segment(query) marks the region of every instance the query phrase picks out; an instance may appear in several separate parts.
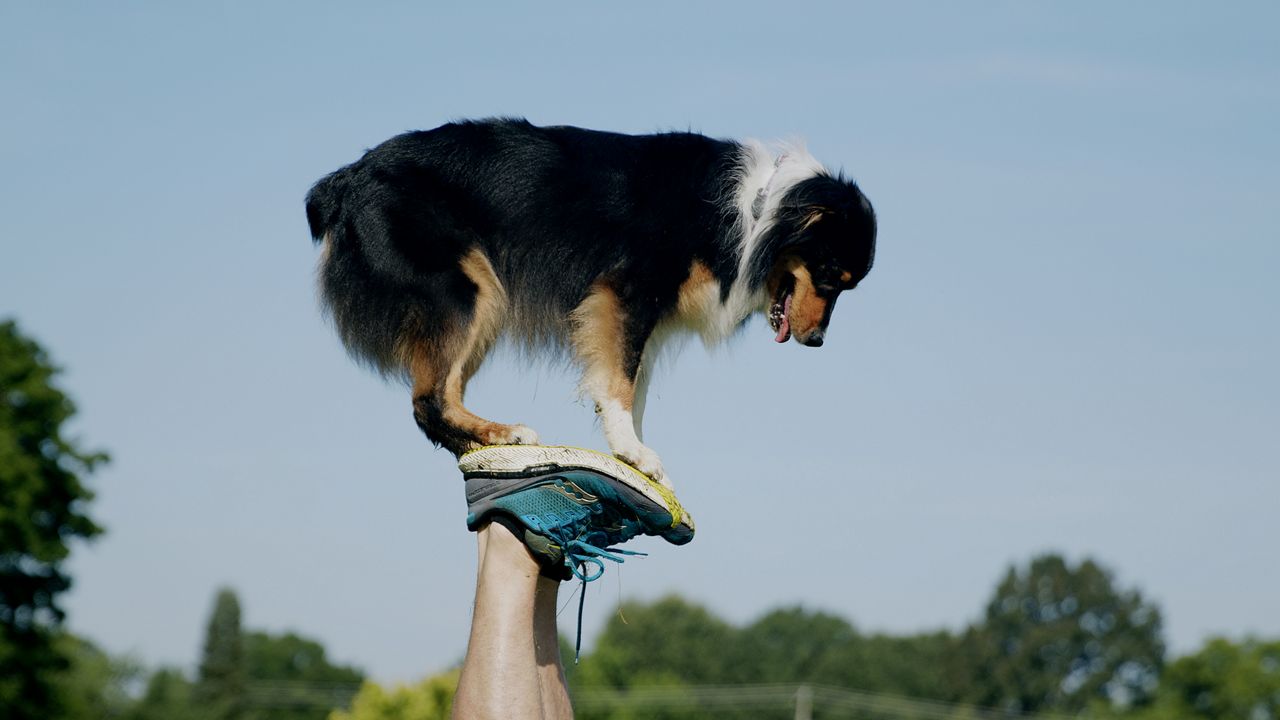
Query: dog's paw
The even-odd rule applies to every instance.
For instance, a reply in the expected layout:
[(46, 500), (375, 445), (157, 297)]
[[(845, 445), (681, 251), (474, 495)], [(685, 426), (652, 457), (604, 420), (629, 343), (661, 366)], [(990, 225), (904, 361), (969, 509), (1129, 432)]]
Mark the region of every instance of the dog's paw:
[(522, 424), (512, 425), (509, 437), (508, 444), (521, 445), (535, 445), (539, 444), (539, 435), (531, 428)]
[(665, 481), (665, 471), (658, 455), (654, 451), (643, 445), (615, 450), (615, 456), (631, 465), (652, 479), (664, 484), (670, 484)]
[(493, 445), (535, 445), (539, 444), (538, 434), (532, 429), (524, 425), (518, 424), (514, 425), (501, 425), (496, 427), (491, 431), (486, 439), (486, 444)]

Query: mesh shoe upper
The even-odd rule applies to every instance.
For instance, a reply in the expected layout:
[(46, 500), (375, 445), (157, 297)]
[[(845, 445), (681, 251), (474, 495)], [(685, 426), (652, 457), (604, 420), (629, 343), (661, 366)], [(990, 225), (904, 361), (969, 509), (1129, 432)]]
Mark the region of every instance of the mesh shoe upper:
[[(621, 563), (623, 555), (637, 554), (612, 547), (645, 533), (647, 525), (621, 498), (611, 478), (589, 471), (569, 470), (520, 478), (468, 478), (469, 511), (467, 521), (469, 529), (476, 530), (486, 522), (497, 519), (518, 535), (543, 567), (544, 574), (561, 580), (575, 575), (585, 580), (593, 580), (603, 572), (602, 558)], [(514, 527), (506, 518), (517, 520), (520, 527)]]

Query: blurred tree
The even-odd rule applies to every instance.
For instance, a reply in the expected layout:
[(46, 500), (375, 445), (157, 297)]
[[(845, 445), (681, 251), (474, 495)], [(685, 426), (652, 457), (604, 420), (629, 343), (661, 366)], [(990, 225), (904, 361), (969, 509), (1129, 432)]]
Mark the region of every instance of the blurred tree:
[(743, 682), (837, 682), (835, 676), (843, 675), (841, 657), (849, 657), (861, 639), (850, 622), (836, 616), (795, 607), (773, 610), (739, 631), (741, 659), (738, 664)]
[(1214, 638), (1195, 654), (1180, 658), (1169, 665), (1163, 675), (1156, 701), (1150, 710), (1136, 716), (1133, 720), (1159, 720), (1179, 718), (1203, 718), (1207, 720), (1274, 720), (1280, 717), (1280, 641), (1264, 642), (1251, 639), (1238, 644), (1222, 638)]
[(85, 505), (93, 496), (80, 479), (108, 458), (102, 453), (85, 451), (64, 436), (63, 425), (76, 413), (72, 401), (51, 383), (58, 371), (37, 343), (21, 334), (14, 321), (0, 322), (0, 717), (17, 719), (58, 717), (57, 698), (53, 691), (55, 675), (68, 667), (69, 659), (55, 643), (56, 629), (65, 617), (57, 598), (70, 587), (70, 578), (61, 570), (72, 540), (93, 538), (102, 531), (85, 513)]
[(331, 664), (327, 658), (325, 649), (319, 642), (291, 633), (276, 635), (260, 632), (250, 632), (244, 636), (245, 675), (249, 683), (250, 698), (259, 700), (251, 714), (253, 720), (324, 720), (333, 708), (346, 705), (364, 678), (364, 673), (353, 667)]
[(198, 705), (212, 709), (215, 715), (226, 720), (235, 720), (243, 716), (245, 704), (245, 686), (246, 680), (244, 650), (244, 640), (241, 629), (241, 613), (239, 601), (232, 589), (224, 588), (218, 591), (207, 628), (197, 682), (191, 695)]
[(244, 642), (246, 675), (251, 680), (274, 680), (360, 684), (364, 678), (363, 672), (353, 667), (333, 664), (327, 659), (325, 648), (317, 641), (289, 632), (282, 635), (274, 635), (263, 632), (250, 632), (245, 635)]
[[(576, 719), (581, 720), (698, 720), (710, 715), (723, 720), (747, 719), (768, 720), (775, 717), (790, 718), (790, 713), (772, 714), (758, 707), (746, 712), (722, 705), (712, 708), (704, 707), (697, 702), (682, 679), (669, 673), (641, 671), (632, 677), (627, 689), (614, 689), (605, 687), (570, 684)], [(640, 693), (644, 699), (638, 700), (633, 693)], [(645, 691), (658, 691), (656, 696)]]
[(1160, 611), (1135, 590), (1125, 591), (1115, 588), (1110, 573), (1089, 559), (1072, 568), (1061, 556), (1049, 554), (1037, 557), (1022, 571), (1011, 567), (988, 604), (983, 623), (970, 629), (962, 644), (963, 662), (974, 668), (968, 700), (1023, 713), (1052, 710), (1077, 713), (1099, 698), (1119, 707), (1137, 707), (1149, 702), (1156, 688), (1164, 655)]
[(61, 653), (69, 659), (69, 668), (56, 676), (55, 687), (61, 706), (56, 717), (66, 720), (96, 720), (100, 718), (122, 716), (134, 703), (129, 694), (129, 685), (141, 677), (142, 669), (139, 664), (130, 659), (110, 657), (88, 640), (63, 632), (57, 638), (56, 645)]
[(161, 668), (150, 676), (144, 694), (138, 701), (123, 717), (127, 720), (186, 720), (192, 716), (191, 683), (180, 670), (173, 668)]
[(582, 686), (627, 688), (642, 674), (674, 676), (690, 684), (740, 682), (744, 668), (735, 629), (702, 607), (673, 595), (651, 604), (624, 603), (608, 623), (597, 641), (589, 663), (585, 661), (574, 671), (574, 681)]
[(959, 639), (950, 633), (939, 631), (932, 633), (902, 636), (883, 635), (861, 636), (827, 656), (808, 681), (863, 691), (942, 701), (955, 701), (964, 696), (971, 670), (958, 664)]
[(456, 691), (459, 673), (457, 670), (429, 677), (416, 685), (401, 685), (388, 690), (377, 684), (369, 681), (365, 682), (353, 701), (350, 710), (337, 710), (329, 715), (329, 720), (448, 720), (452, 710), (453, 697)]

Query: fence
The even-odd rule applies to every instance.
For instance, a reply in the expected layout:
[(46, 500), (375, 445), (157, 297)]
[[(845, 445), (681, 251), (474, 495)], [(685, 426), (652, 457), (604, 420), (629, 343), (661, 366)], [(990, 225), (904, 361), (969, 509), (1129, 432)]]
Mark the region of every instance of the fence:
[[(1047, 714), (1020, 715), (991, 708), (935, 701), (814, 684), (755, 684), (751, 685), (691, 685), (639, 687), (622, 690), (593, 688), (572, 691), (574, 709), (584, 715), (601, 716), (617, 710), (631, 717), (644, 717), (644, 713), (682, 711), (698, 717), (734, 716), (745, 717), (770, 715), (805, 720), (817, 718), (855, 718), (861, 720), (1024, 720), (1069, 720), (1068, 716)], [(250, 684), (246, 698), (251, 706), (262, 708), (348, 708), (360, 686), (342, 683), (270, 682)]]

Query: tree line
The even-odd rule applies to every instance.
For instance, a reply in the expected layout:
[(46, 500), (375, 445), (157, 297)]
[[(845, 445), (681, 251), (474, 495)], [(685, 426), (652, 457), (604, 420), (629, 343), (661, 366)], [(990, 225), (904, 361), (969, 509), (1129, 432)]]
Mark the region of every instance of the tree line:
[[(996, 585), (980, 619), (963, 630), (900, 635), (862, 632), (839, 615), (798, 607), (778, 608), (738, 627), (703, 606), (675, 595), (649, 603), (623, 603), (579, 664), (567, 663), (566, 672), (579, 719), (588, 720), (731, 718), (763, 720), (795, 718), (798, 695), (808, 689), (814, 718), (971, 720), (1025, 717), (1080, 717), (1107, 720), (1275, 720), (1280, 717), (1280, 641), (1210, 639), (1195, 653), (1168, 659), (1158, 609), (1136, 590), (1119, 588), (1108, 571), (1092, 559), (1073, 564), (1056, 554), (1045, 554), (1009, 570)], [(348, 710), (333, 713), (330, 720), (445, 720), (457, 676), (456, 669), (411, 685), (388, 688), (367, 681)], [(572, 647), (562, 638), (561, 657), (572, 658)]]
[[(816, 702), (824, 697), (864, 718), (1018, 716), (1047, 714), (1154, 720), (1181, 718), (1280, 720), (1280, 641), (1212, 639), (1192, 655), (1168, 658), (1159, 608), (1135, 589), (1122, 587), (1105, 567), (1089, 558), (1076, 563), (1048, 553), (1009, 569), (997, 583), (978, 620), (962, 630), (902, 635), (866, 633), (837, 615), (800, 607), (776, 609), (741, 627), (728, 623), (701, 605), (673, 596), (650, 603), (624, 603), (579, 665), (568, 664), (567, 675), (582, 718), (708, 717), (714, 699), (714, 717), (792, 718), (791, 710), (749, 699), (786, 697), (787, 688), (809, 688), (813, 717), (833, 716)], [(63, 428), (76, 408), (53, 381), (58, 371), (41, 347), (10, 322), (0, 322), (0, 667), (0, 720), (85, 720), (103, 718), (130, 720), (432, 720), (447, 717), (458, 674), (452, 669), (414, 685), (388, 688), (366, 681), (359, 669), (330, 662), (321, 643), (298, 635), (244, 631), (238, 598), (229, 588), (217, 592), (196, 673), (165, 667), (146, 672), (134, 659), (110, 657), (88, 640), (66, 633), (59, 598), (71, 585), (62, 565), (74, 542), (90, 540), (103, 531), (86, 513), (92, 495), (82, 480), (109, 458), (67, 438)]]

